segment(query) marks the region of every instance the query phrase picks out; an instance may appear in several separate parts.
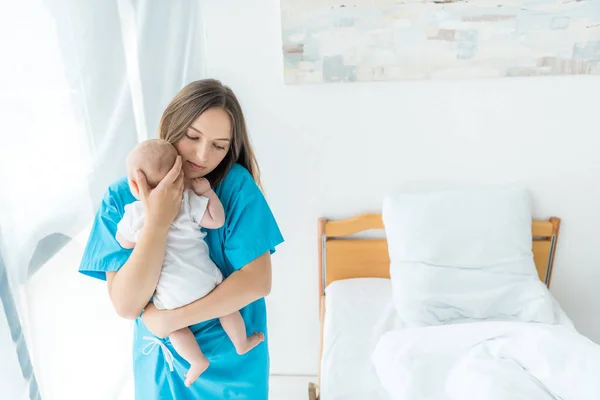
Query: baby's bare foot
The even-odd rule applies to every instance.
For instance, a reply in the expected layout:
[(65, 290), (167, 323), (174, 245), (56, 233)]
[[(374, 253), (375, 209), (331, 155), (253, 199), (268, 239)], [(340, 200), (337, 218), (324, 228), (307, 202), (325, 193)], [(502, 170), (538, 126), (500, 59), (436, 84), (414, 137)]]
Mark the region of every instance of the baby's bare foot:
[(264, 341), (264, 334), (262, 333), (256, 333), (256, 332), (252, 335), (247, 337), (247, 339), (245, 343), (235, 349), (239, 355), (247, 353), (259, 344)]
[(195, 382), (200, 375), (209, 367), (209, 363), (208, 359), (201, 360), (191, 363), (190, 367), (185, 376), (185, 385), (188, 387)]

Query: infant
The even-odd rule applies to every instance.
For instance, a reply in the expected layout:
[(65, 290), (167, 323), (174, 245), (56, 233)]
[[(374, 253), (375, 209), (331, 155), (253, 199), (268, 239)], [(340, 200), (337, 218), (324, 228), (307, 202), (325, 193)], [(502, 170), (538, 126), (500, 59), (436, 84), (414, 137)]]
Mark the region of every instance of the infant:
[[(169, 310), (187, 305), (207, 295), (223, 280), (222, 273), (209, 257), (209, 249), (204, 239), (206, 235), (200, 228), (216, 229), (221, 227), (225, 220), (223, 207), (214, 192), (206, 197), (201, 195), (212, 191), (210, 184), (205, 178), (198, 178), (192, 182), (192, 189), (184, 189), (180, 209), (169, 230), (162, 269), (153, 299), (155, 306), (160, 309)], [(134, 247), (144, 222), (144, 211), (136, 185), (133, 185), (135, 169), (141, 169), (145, 176), (152, 191), (171, 169), (176, 161), (177, 153), (174, 147), (165, 140), (153, 139), (140, 143), (128, 156), (126, 165), (131, 192), (138, 200), (126, 206), (123, 217), (118, 224), (116, 238), (120, 245), (124, 248), (130, 249)], [(190, 386), (209, 366), (209, 361), (202, 352), (191, 330), (187, 327), (174, 332), (169, 336), (174, 348), (190, 365), (185, 381), (186, 386)], [(261, 332), (247, 336), (244, 322), (239, 310), (229, 315), (220, 318), (221, 325), (233, 343), (238, 354), (245, 354), (265, 339)]]

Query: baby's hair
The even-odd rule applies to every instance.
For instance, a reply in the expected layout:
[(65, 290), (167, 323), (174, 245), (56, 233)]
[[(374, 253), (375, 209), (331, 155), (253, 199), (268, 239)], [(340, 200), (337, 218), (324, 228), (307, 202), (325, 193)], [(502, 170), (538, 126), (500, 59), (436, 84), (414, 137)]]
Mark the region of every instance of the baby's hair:
[(146, 176), (150, 188), (155, 188), (171, 169), (176, 161), (177, 156), (177, 152), (174, 146), (165, 140), (159, 139), (151, 139), (139, 143), (130, 153), (127, 158), (126, 163), (127, 171), (130, 177), (133, 177), (136, 169), (141, 169)]

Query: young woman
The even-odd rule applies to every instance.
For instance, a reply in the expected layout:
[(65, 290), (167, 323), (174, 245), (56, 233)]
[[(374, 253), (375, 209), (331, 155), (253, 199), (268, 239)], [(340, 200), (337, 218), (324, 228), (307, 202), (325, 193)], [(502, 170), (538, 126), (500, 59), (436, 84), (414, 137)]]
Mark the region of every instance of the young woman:
[[(115, 238), (117, 224), (123, 215), (124, 206), (134, 201), (126, 177), (117, 181), (108, 188), (96, 217), (80, 267), (80, 273), (107, 281), (109, 295), (116, 311), (122, 317), (135, 319), (133, 352), (136, 400), (238, 399), (259, 400), (268, 398), (269, 361), (266, 308), (264, 298), (271, 290), (271, 255), (283, 239), (273, 215), (260, 189), (259, 170), (250, 143), (242, 110), (233, 92), (217, 80), (202, 80), (191, 83), (181, 90), (167, 107), (160, 122), (159, 137), (173, 143), (179, 154), (177, 161), (167, 176), (151, 191), (141, 171), (134, 183), (138, 187), (146, 216), (146, 222), (134, 250), (122, 249)], [(227, 278), (207, 296), (181, 308), (169, 311), (158, 310), (151, 302), (161, 271), (168, 229), (179, 209), (183, 189), (193, 178), (206, 177), (224, 206), (226, 221), (221, 229), (207, 231), (206, 239), (212, 259)], [(185, 387), (183, 375), (189, 366), (173, 349), (167, 337), (170, 333), (187, 326), (191, 328), (200, 347), (210, 362), (210, 366), (191, 387)], [(247, 332), (265, 332), (265, 341), (246, 354), (239, 356), (216, 318), (241, 310)]]

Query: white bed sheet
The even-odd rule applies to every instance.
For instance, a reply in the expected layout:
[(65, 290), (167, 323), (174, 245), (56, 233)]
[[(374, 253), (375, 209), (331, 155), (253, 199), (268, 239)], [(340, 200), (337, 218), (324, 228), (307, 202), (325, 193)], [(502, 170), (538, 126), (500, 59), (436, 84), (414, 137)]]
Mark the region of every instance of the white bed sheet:
[(386, 400), (390, 399), (380, 382), (372, 361), (372, 354), (380, 338), (385, 332), (400, 327), (392, 302), (392, 287), (389, 279), (375, 278), (358, 278), (333, 282), (326, 288), (326, 308), (323, 337), (323, 352), (321, 362), (321, 379), (320, 390), (321, 400)]
[[(320, 388), (321, 400), (391, 400), (383, 386), (373, 363), (373, 353), (381, 337), (388, 331), (403, 329), (402, 322), (397, 316), (393, 305), (391, 280), (379, 278), (357, 278), (333, 282), (326, 289), (326, 309), (323, 336), (323, 351), (321, 361), (321, 377)], [(557, 302), (553, 299), (555, 310), (561, 325), (572, 327), (572, 323)]]
[(390, 331), (384, 334), (374, 353), (373, 360), (382, 383), (393, 400), (600, 400), (600, 382), (597, 375), (600, 370), (600, 347), (571, 328), (557, 325), (509, 321), (491, 321), (421, 327)]

